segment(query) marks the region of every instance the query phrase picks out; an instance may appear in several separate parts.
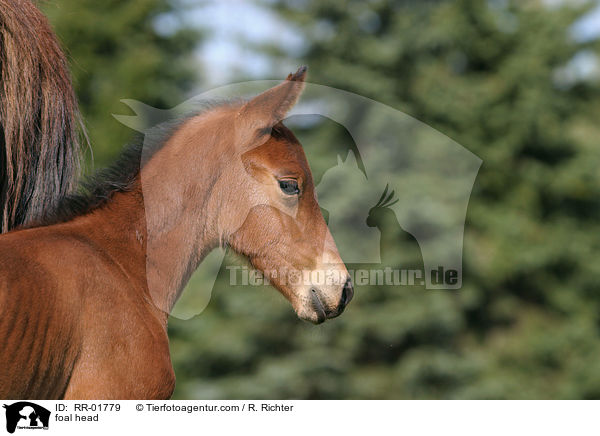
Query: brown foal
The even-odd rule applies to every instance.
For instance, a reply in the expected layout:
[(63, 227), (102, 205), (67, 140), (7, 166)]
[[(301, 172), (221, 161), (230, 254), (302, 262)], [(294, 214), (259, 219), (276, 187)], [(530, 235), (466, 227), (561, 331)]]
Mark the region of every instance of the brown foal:
[[(112, 399), (170, 398), (175, 381), (169, 353), (167, 330), (167, 316), (193, 271), (212, 249), (224, 245), (247, 257), (291, 303), (299, 317), (317, 324), (340, 314), (353, 296), (352, 284), (318, 206), (311, 174), (304, 152), (293, 134), (280, 121), (296, 102), (302, 90), (307, 69), (303, 68), (279, 85), (246, 102), (226, 103), (184, 120), (140, 164), (141, 149), (126, 152), (113, 169), (88, 185), (89, 194), (65, 199), (59, 210), (31, 227), (0, 235), (0, 398)], [(310, 272), (310, 280), (297, 280)]]

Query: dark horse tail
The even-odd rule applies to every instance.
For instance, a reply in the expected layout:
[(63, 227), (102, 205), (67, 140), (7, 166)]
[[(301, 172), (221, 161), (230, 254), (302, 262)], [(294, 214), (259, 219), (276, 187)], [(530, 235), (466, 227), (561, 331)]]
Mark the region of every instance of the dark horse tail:
[(67, 61), (45, 16), (28, 0), (0, 0), (0, 233), (41, 220), (45, 214), (54, 212), (60, 200), (75, 187), (80, 172), (80, 143), (84, 133), (76, 99), (72, 87)]

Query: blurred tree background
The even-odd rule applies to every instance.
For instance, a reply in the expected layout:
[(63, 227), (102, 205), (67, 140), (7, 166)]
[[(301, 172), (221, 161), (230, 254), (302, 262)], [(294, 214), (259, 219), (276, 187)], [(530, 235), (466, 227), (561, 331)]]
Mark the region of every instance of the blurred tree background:
[[(412, 115), (460, 143), (484, 160), (470, 199), (464, 238), (463, 287), (457, 291), (428, 291), (419, 287), (357, 287), (353, 302), (341, 317), (316, 327), (298, 320), (287, 302), (273, 288), (229, 286), (229, 271), (222, 267), (207, 310), (189, 321), (171, 319), (169, 327), (177, 384), (175, 398), (374, 398), (600, 398), (600, 263), (595, 259), (600, 247), (599, 77), (597, 69), (583, 74), (581, 64), (595, 61), (600, 48), (596, 39), (575, 38), (572, 28), (596, 3), (559, 1), (475, 0), (436, 1), (272, 0), (261, 3), (303, 38), (302, 50), (290, 52), (276, 43), (250, 47), (276, 65), (310, 65), (310, 81), (361, 94)], [(115, 156), (130, 133), (109, 115), (125, 112), (119, 98), (134, 98), (161, 108), (178, 104), (201, 79), (193, 64), (192, 49), (203, 41), (197, 28), (177, 27), (167, 34), (156, 31), (155, 21), (162, 13), (180, 14), (189, 4), (155, 0), (129, 2), (56, 0), (44, 6), (71, 58), (78, 92), (98, 165)], [(347, 140), (347, 131), (325, 121), (314, 128), (296, 132), (307, 148), (311, 166), (321, 172), (324, 165), (317, 151)], [(396, 265), (413, 263), (399, 248)], [(225, 265), (237, 264), (237, 259), (228, 254)]]

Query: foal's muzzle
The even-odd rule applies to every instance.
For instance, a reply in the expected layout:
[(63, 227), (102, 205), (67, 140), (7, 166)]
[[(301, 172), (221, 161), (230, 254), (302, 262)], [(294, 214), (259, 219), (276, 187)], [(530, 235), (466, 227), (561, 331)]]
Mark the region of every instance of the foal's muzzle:
[(353, 285), (351, 279), (347, 278), (346, 282), (344, 283), (338, 305), (334, 308), (328, 308), (323, 304), (324, 298), (317, 289), (313, 288), (311, 290), (311, 305), (317, 318), (311, 321), (318, 324), (323, 322), (327, 319), (335, 318), (341, 314), (352, 299), (354, 294)]

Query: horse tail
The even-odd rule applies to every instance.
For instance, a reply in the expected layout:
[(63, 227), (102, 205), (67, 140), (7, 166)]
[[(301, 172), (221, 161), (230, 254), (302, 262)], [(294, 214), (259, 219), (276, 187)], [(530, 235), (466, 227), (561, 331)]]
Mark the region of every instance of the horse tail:
[(41, 220), (44, 215), (55, 211), (61, 199), (75, 188), (80, 172), (81, 141), (85, 134), (72, 85), (67, 61), (45, 16), (28, 0), (0, 0), (0, 233)]

